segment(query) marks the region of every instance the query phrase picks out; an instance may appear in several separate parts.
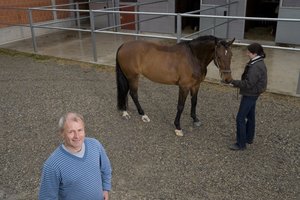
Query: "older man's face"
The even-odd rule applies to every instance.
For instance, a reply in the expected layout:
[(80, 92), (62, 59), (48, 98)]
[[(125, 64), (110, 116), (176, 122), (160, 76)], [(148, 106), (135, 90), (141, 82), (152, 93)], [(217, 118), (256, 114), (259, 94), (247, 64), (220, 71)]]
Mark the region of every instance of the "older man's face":
[(84, 124), (81, 120), (74, 121), (69, 119), (66, 120), (68, 121), (66, 121), (63, 134), (64, 144), (66, 147), (68, 149), (73, 152), (77, 152), (81, 150), (83, 142), (84, 142), (85, 135)]

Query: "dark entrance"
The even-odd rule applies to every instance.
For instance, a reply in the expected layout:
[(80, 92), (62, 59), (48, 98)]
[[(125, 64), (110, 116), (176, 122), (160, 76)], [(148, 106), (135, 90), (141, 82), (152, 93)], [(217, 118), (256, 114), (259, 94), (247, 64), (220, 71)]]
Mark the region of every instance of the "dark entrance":
[[(120, 21), (122, 25), (120, 28), (130, 30), (135, 30), (135, 15), (133, 14), (127, 14), (124, 13), (120, 14)], [(135, 3), (138, 1), (136, 0), (121, 0), (120, 3), (120, 5), (121, 7), (126, 5), (126, 3)], [(131, 7), (120, 8), (120, 11), (128, 11), (133, 12), (135, 11), (135, 7), (133, 6)], [(124, 25), (122, 24), (126, 24), (127, 25)]]
[[(276, 30), (277, 22), (275, 21), (259, 21), (247, 20), (245, 23), (245, 33), (244, 38), (247, 39), (263, 40), (274, 41), (275, 39)], [(253, 17), (274, 18), (278, 18), (279, 0), (248, 0), (247, 3), (246, 12), (246, 16), (249, 17)]]
[[(175, 8), (175, 12), (178, 13), (184, 13), (192, 11), (199, 10), (200, 8), (200, 0), (176, 0)], [(182, 20), (182, 30), (189, 29), (194, 30), (198, 30), (199, 28), (199, 18), (185, 17), (183, 17)], [(198, 13), (192, 13), (195, 14), (200, 14)]]

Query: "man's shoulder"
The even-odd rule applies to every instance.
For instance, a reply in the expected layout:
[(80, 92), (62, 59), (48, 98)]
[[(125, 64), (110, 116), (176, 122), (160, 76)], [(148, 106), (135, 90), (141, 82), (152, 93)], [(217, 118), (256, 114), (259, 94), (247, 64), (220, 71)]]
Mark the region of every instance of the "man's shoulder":
[(61, 145), (55, 149), (47, 159), (45, 162), (45, 165), (51, 166), (57, 164), (57, 161), (62, 158), (64, 154), (63, 154)]
[(88, 145), (95, 145), (100, 146), (98, 145), (102, 146), (101, 145), (100, 141), (94, 138), (88, 137), (86, 137), (85, 140), (85, 144)]
[(85, 141), (88, 142), (95, 143), (99, 143), (99, 141), (95, 138), (89, 137), (85, 137)]

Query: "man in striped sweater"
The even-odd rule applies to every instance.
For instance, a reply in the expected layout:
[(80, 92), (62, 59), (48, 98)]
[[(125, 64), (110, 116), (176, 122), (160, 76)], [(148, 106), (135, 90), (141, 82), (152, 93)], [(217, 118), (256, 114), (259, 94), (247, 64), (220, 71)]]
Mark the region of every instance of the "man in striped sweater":
[(111, 173), (112, 171), (109, 159), (101, 143), (96, 139), (85, 137), (85, 126), (83, 117), (77, 113), (68, 113), (59, 120), (59, 128), (64, 142), (51, 154), (44, 164), (41, 178), (41, 182), (39, 194), (39, 200), (85, 200), (108, 200), (108, 193), (111, 188)]

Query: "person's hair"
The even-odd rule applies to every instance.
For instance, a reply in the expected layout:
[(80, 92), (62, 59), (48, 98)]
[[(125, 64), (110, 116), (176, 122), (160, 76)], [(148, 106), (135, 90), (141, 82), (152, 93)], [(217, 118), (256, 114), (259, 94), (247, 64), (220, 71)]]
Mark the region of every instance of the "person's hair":
[(257, 54), (257, 55), (262, 57), (265, 58), (266, 56), (266, 55), (263, 48), (260, 44), (256, 43), (253, 43), (249, 45), (248, 44), (247, 48), (249, 52)]
[(58, 126), (59, 126), (59, 132), (62, 133), (63, 133), (66, 121), (69, 120), (77, 122), (82, 121), (84, 125), (84, 119), (82, 115), (74, 112), (70, 112), (68, 113), (67, 113), (60, 118)]

